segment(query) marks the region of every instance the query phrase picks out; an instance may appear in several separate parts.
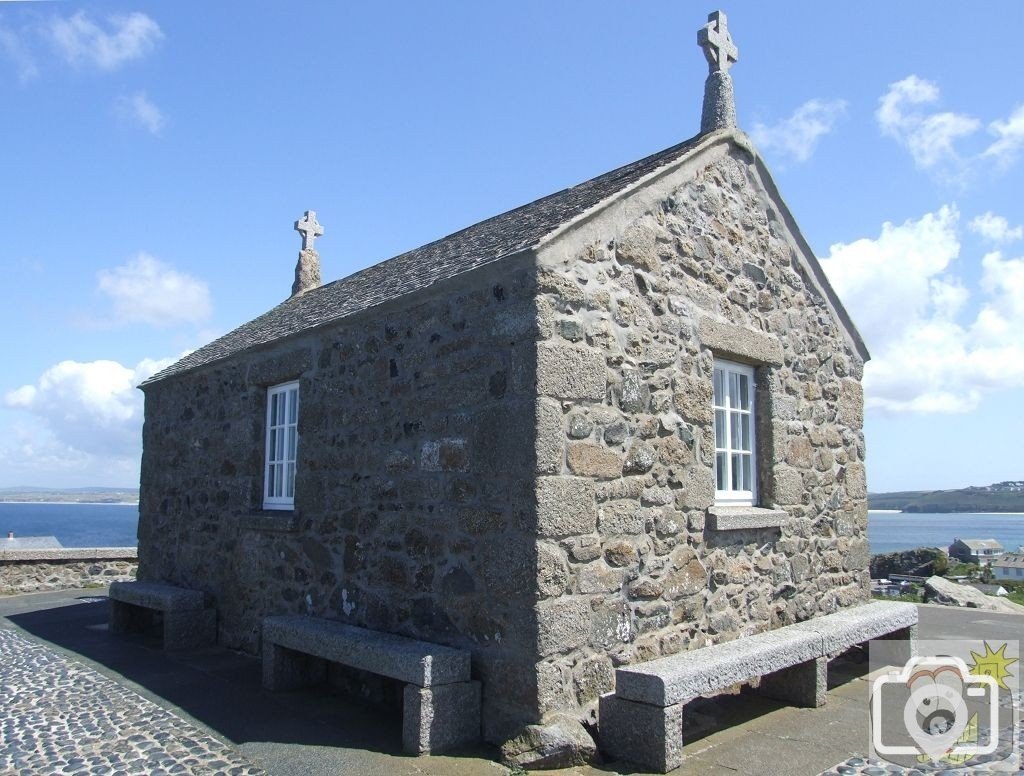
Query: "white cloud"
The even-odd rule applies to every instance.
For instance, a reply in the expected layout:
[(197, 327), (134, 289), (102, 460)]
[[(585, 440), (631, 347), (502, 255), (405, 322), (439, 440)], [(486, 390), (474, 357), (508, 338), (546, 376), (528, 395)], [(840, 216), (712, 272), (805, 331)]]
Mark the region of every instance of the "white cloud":
[(148, 98), (145, 92), (139, 92), (133, 95), (120, 97), (116, 105), (118, 114), (126, 121), (143, 128), (154, 135), (159, 135), (165, 124), (165, 117), (158, 107)]
[(996, 158), (1001, 166), (1007, 166), (1015, 161), (1024, 145), (1024, 105), (1019, 105), (1007, 120), (995, 120), (989, 126), (989, 131), (999, 138), (984, 151), (984, 156)]
[(19, 81), (24, 84), (35, 78), (38, 74), (38, 68), (34, 57), (21, 36), (10, 30), (0, 25), (0, 50), (17, 68)]
[(88, 456), (115, 459), (137, 459), (141, 449), (141, 429), (143, 413), (143, 395), (135, 388), (138, 384), (177, 359), (144, 359), (132, 368), (107, 359), (87, 362), (65, 360), (47, 369), (36, 382), (7, 392), (3, 401), (7, 407), (31, 413), (41, 424), (42, 434), (26, 434), (21, 441), (22, 453), (29, 455), (43, 454), (81, 463)]
[(210, 316), (212, 308), (208, 288), (205, 282), (177, 270), (146, 253), (141, 253), (125, 264), (113, 269), (101, 270), (98, 274), (98, 289), (112, 300), (116, 321), (124, 323), (138, 322), (159, 326), (201, 322)]
[(995, 243), (1009, 242), (1024, 238), (1024, 226), (1010, 227), (1008, 220), (1002, 216), (996, 215), (989, 211), (971, 220), (969, 227), (972, 231)]
[(1024, 268), (1024, 258), (1005, 259), (997, 251), (982, 258), (983, 273), (973, 320), (966, 312), (972, 295), (954, 271), (960, 251), (959, 212), (948, 206), (902, 225), (884, 224), (879, 237), (834, 245), (822, 264), (874, 356), (865, 369), (865, 387), (868, 406), (895, 412), (966, 412), (976, 407), (988, 392), (1024, 386)]
[(922, 106), (929, 106), (939, 100), (939, 89), (937, 85), (915, 75), (911, 75), (890, 85), (888, 91), (880, 99), (876, 117), (882, 131), (895, 139), (906, 147), (919, 168), (930, 169), (944, 163), (957, 163), (961, 159), (955, 147), (957, 141), (974, 133), (981, 127), (981, 121), (968, 115), (949, 112), (930, 112), (919, 110)]
[(102, 70), (113, 70), (127, 62), (141, 58), (150, 53), (164, 36), (158, 24), (143, 13), (135, 12), (125, 16), (115, 15), (107, 18), (107, 30), (95, 22), (82, 10), (67, 18), (54, 18), (50, 24), (49, 33), (53, 42), (66, 61), (73, 65), (87, 64)]
[(790, 159), (799, 162), (805, 161), (813, 154), (820, 138), (829, 133), (846, 109), (846, 102), (842, 100), (830, 100), (811, 99), (798, 107), (790, 117), (782, 120), (771, 126), (756, 122), (750, 135), (761, 149), (776, 151), (783, 160)]

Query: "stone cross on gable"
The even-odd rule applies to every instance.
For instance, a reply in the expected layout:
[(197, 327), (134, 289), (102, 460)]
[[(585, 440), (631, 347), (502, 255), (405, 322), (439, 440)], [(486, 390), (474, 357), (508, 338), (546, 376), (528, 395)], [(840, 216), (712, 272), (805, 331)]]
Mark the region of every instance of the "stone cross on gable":
[(296, 221), (294, 228), (302, 235), (302, 250), (314, 250), (314, 241), (316, 237), (322, 236), (324, 232), (323, 228), (317, 220), (315, 211), (307, 210), (302, 219)]
[(714, 11), (708, 15), (708, 24), (698, 31), (698, 43), (703, 50), (709, 65), (710, 72), (728, 71), (729, 67), (738, 60), (738, 50), (733, 42), (727, 27), (727, 19), (725, 13), (721, 11)]

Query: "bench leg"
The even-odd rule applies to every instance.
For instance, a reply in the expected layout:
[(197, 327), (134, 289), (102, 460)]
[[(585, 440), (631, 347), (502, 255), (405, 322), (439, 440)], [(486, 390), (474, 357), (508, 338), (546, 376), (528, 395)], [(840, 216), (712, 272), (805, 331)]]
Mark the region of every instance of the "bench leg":
[(322, 683), (327, 679), (327, 661), (307, 654), (286, 648), (263, 639), (262, 672), (263, 687), (270, 691), (285, 691)]
[(140, 614), (136, 607), (109, 598), (108, 632), (115, 634), (124, 634), (141, 629)]
[(178, 650), (199, 648), (209, 646), (216, 643), (216, 609), (211, 609), (200, 610), (165, 612), (163, 616), (163, 641), (165, 650)]
[(917, 656), (917, 635), (918, 625), (913, 625), (893, 632), (870, 642), (871, 659), (874, 664), (879, 665), (903, 666), (913, 657)]
[(682, 733), (683, 703), (662, 707), (617, 698), (613, 693), (601, 696), (599, 703), (599, 737), (601, 748), (611, 758), (629, 762), (656, 773), (666, 773), (680, 766), (683, 761), (683, 737)]
[(403, 696), (403, 748), (408, 753), (417, 755), (435, 753), (464, 744), (476, 742), (480, 737), (480, 714), (481, 698), (480, 682), (468, 681), (428, 687), (421, 687), (411, 684), (405, 686)]
[(767, 697), (786, 702), (793, 705), (810, 708), (820, 707), (825, 704), (827, 695), (827, 672), (828, 658), (820, 657), (762, 677), (759, 689), (759, 693)]

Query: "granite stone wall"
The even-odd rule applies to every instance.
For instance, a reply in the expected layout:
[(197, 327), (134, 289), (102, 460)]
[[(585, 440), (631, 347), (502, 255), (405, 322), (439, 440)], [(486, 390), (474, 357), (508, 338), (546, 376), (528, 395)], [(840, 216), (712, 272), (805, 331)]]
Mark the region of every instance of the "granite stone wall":
[[(536, 714), (534, 593), (536, 529), (531, 485), (535, 466), (535, 402), (531, 391), (536, 319), (534, 274), (528, 262), (513, 258), (461, 277), (428, 294), (374, 309), (337, 325), (147, 387), (140, 514), (141, 577), (208, 591), (216, 597), (220, 643), (258, 653), (263, 616), (300, 612), (473, 650), (474, 677), (483, 680), (485, 732), (498, 741)], [(295, 511), (261, 511), (267, 386), (296, 379), (301, 383)]]
[[(540, 710), (573, 709), (582, 717), (594, 714), (596, 697), (614, 688), (614, 666), (643, 661), (785, 625), (866, 601), (869, 596), (867, 518), (862, 421), (861, 361), (798, 262), (790, 234), (759, 183), (755, 166), (745, 153), (734, 149), (706, 167), (679, 174), (647, 208), (613, 207), (584, 229), (600, 238), (550, 250), (540, 276), (538, 370), (538, 460), (547, 462), (538, 481), (538, 671)], [(730, 520), (714, 507), (712, 373), (715, 356), (755, 365), (761, 513), (751, 509), (738, 523), (774, 522), (782, 525), (748, 530), (715, 530)]]
[(71, 548), (65, 549), (31, 550), (11, 550), (0, 552), (0, 595), (102, 586), (106, 586), (115, 581), (129, 581), (135, 579), (137, 568), (137, 554), (135, 548)]
[[(474, 677), (483, 681), (484, 736), (497, 743), (555, 709), (593, 718), (597, 696), (613, 688), (613, 668), (792, 623), (867, 600), (869, 587), (860, 356), (815, 285), (788, 225), (759, 178), (758, 167), (740, 146), (725, 142), (549, 239), (535, 252), (514, 256), (341, 321), (147, 386), (140, 514), (140, 577), (208, 591), (217, 600), (220, 643), (256, 654), (264, 615), (305, 613), (471, 649)], [(760, 509), (728, 515), (713, 504), (712, 368), (716, 355), (755, 366)], [(300, 381), (299, 458), (295, 511), (261, 510), (267, 387), (291, 380)]]

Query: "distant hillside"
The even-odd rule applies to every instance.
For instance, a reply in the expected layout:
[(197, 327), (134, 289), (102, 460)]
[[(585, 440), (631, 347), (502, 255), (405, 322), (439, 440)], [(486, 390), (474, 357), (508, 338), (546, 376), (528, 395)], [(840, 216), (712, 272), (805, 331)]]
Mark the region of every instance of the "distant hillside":
[(112, 503), (139, 502), (139, 488), (93, 487), (63, 489), (32, 487), (9, 487), (0, 489), (0, 502), (45, 502), (78, 503)]
[(944, 513), (971, 512), (1024, 512), (1024, 481), (1006, 481), (986, 486), (975, 486), (954, 490), (926, 491), (910, 491), (872, 494), (868, 495), (869, 509), (899, 510), (910, 513), (921, 512)]

